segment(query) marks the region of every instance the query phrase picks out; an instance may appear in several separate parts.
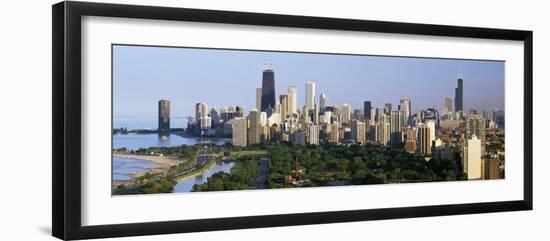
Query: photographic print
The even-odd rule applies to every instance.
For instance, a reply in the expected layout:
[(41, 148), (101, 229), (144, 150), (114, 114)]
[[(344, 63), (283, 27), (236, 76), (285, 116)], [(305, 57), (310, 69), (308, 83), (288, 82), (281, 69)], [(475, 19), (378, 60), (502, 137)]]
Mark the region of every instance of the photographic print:
[(112, 52), (112, 195), (121, 195), (317, 187), (353, 185), (394, 184), (505, 179), (504, 61), (317, 53), (130, 45), (113, 44)]

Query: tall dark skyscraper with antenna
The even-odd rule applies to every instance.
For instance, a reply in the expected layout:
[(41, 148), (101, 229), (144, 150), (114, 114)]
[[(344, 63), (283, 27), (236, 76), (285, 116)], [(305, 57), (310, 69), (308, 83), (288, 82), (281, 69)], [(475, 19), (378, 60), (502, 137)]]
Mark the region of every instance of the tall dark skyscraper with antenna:
[(272, 67), (268, 67), (267, 69), (263, 71), (262, 84), (261, 106), (261, 110), (259, 111), (266, 112), (270, 108), (275, 108), (276, 101), (275, 98), (275, 78), (274, 71), (270, 68)]
[(459, 77), (457, 81), (457, 86), (455, 89), (455, 112), (463, 112), (463, 81), (462, 77)]

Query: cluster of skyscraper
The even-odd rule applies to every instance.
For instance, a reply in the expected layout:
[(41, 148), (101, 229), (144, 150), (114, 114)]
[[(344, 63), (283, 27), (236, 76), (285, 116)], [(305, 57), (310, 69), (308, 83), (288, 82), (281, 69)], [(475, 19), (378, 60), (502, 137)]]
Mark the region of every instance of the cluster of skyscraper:
[[(207, 103), (196, 103), (195, 120), (189, 119), (187, 131), (201, 136), (231, 136), (233, 145), (238, 146), (254, 145), (266, 141), (286, 141), (301, 145), (319, 145), (322, 141), (335, 144), (370, 143), (397, 148), (403, 148), (408, 152), (428, 158), (433, 157), (455, 160), (455, 146), (460, 147), (463, 168), (469, 179), (489, 178), (489, 174), (483, 174), (490, 167), (492, 172), (497, 172), (495, 168), (500, 168), (500, 164), (494, 161), (484, 162), (484, 160), (493, 160), (485, 156), (485, 138), (486, 128), (495, 129), (503, 126), (503, 112), (501, 123), (497, 123), (499, 114), (493, 112), (493, 118), (488, 118), (485, 111), (482, 117), (473, 109), (467, 115), (463, 115), (463, 80), (459, 77), (455, 94), (455, 107), (453, 112), (451, 97), (445, 97), (444, 113), (441, 118), (436, 108), (422, 109), (413, 114), (411, 98), (401, 98), (398, 107), (394, 109), (391, 103), (386, 103), (383, 108), (375, 108), (370, 101), (363, 101), (363, 109), (353, 109), (346, 103), (340, 106), (329, 105), (325, 94), (321, 93), (317, 103), (315, 83), (310, 81), (305, 84), (305, 105), (298, 109), (297, 102), (298, 95), (296, 86), (288, 86), (287, 92), (279, 96), (277, 101), (275, 91), (275, 72), (270, 67), (262, 73), (262, 87), (256, 89), (256, 106), (245, 115), (241, 106), (209, 109)], [(159, 103), (159, 130), (169, 129), (169, 102), (162, 99)]]

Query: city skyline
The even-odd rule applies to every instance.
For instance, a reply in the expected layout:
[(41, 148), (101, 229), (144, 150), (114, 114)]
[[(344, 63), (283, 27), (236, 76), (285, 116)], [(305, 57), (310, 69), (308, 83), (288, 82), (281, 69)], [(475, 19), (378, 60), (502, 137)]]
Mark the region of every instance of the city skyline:
[[(165, 167), (130, 173), (114, 166), (113, 194), (127, 194), (233, 190), (371, 184), (382, 184), (438, 181), (504, 179), (505, 153), (505, 111), (498, 109), (504, 107), (504, 62), (392, 57), (192, 49), (129, 47), (130, 51), (123, 53), (115, 48), (113, 71), (114, 102), (113, 155), (118, 158), (133, 158), (140, 162), (146, 161), (170, 163)], [(136, 129), (120, 125), (120, 113), (150, 113), (151, 103), (157, 103), (157, 128)], [(170, 121), (182, 117), (187, 117), (187, 123)], [(258, 68), (260, 57), (264, 57), (264, 68)], [(200, 172), (200, 179), (188, 179)], [(149, 64), (140, 68), (136, 62)], [(117, 159), (123, 166), (126, 160)]]
[[(262, 88), (262, 73), (266, 68), (266, 60), (271, 59), (270, 64), (275, 74), (275, 98), (277, 103), (280, 95), (287, 94), (288, 86), (297, 86), (297, 106), (300, 110), (306, 103), (306, 82), (312, 82), (315, 86), (315, 102), (319, 103), (321, 93), (327, 97), (327, 105), (342, 106), (345, 102), (353, 109), (362, 109), (365, 100), (371, 101), (373, 107), (383, 108), (385, 103), (390, 103), (394, 106), (398, 106), (401, 98), (410, 98), (412, 103), (412, 111), (435, 107), (442, 111), (446, 97), (454, 97), (459, 73), (464, 78), (464, 112), (470, 109), (487, 110), (504, 109), (504, 62), (494, 61), (460, 60), (346, 55), (291, 53), (198, 49), (126, 46), (115, 46), (113, 54), (114, 116), (153, 117), (157, 110), (156, 105), (147, 107), (161, 99), (169, 99), (172, 103), (172, 118), (177, 117), (193, 116), (195, 103), (203, 102), (212, 107), (243, 106), (246, 111), (256, 107), (256, 88)], [(382, 82), (368, 82), (373, 76), (379, 76), (383, 74), (387, 75)], [(189, 80), (189, 78), (218, 80), (210, 82)], [(218, 71), (201, 71), (211, 65)], [(178, 64), (188, 64), (189, 68), (181, 68)], [(439, 76), (444, 76), (445, 81), (435, 80)], [(358, 86), (360, 81), (368, 81)], [(386, 95), (389, 87), (391, 94)], [(341, 73), (341, 78), (334, 77)], [(151, 79), (156, 76), (153, 82), (151, 86)], [(148, 68), (138, 68), (142, 65)], [(344, 59), (349, 62), (341, 63)]]

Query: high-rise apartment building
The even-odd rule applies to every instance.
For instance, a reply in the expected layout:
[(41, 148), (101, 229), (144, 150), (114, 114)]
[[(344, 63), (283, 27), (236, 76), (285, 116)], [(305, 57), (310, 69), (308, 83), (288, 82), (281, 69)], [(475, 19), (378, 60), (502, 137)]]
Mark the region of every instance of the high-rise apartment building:
[(493, 159), (489, 158), (485, 160), (484, 159), (483, 172), (483, 179), (501, 179), (502, 177), (500, 167), (500, 160), (498, 159)]
[(390, 124), (390, 119), (389, 115), (384, 113), (380, 113), (379, 118), (379, 123), (378, 121), (380, 135), (379, 139), (380, 144), (384, 145), (388, 145), (388, 144), (390, 141), (390, 135), (391, 131)]
[(352, 139), (357, 142), (360, 143), (366, 143), (366, 127), (364, 122), (357, 121), (353, 121), (351, 125), (351, 131)]
[(403, 117), (404, 115), (403, 121), (401, 124), (402, 127), (404, 127), (408, 126), (408, 121), (411, 115), (411, 102), (410, 98), (401, 98), (400, 101), (399, 109), (402, 110), (403, 110)]
[(251, 145), (260, 143), (260, 138), (261, 118), (261, 112), (255, 109), (254, 109), (249, 112), (248, 121), (248, 144)]
[(158, 102), (158, 131), (161, 132), (166, 132), (170, 130), (170, 101), (163, 99)]
[(417, 129), (417, 139), (416, 143), (418, 148), (418, 154), (422, 156), (431, 156), (431, 142), (432, 144), (431, 135), (431, 128), (427, 125), (423, 124), (425, 125), (420, 125)]
[(261, 109), (262, 93), (262, 88), (256, 88), (256, 107), (259, 111)]
[(296, 86), (289, 86), (288, 89), (288, 115), (291, 115), (297, 113), (297, 91)]
[(351, 111), (350, 106), (346, 103), (345, 102), (342, 106), (342, 124), (345, 124), (349, 126), (351, 119)]
[(289, 114), (288, 96), (289, 95), (280, 95), (279, 98), (280, 109), (281, 121), (282, 122), (286, 119)]
[(403, 123), (403, 112), (404, 111), (401, 110), (397, 111), (391, 111), (391, 115), (390, 122), (391, 122), (390, 129), (391, 127), (390, 134), (390, 142), (392, 147), (396, 147), (400, 145), (402, 142), (402, 135), (401, 130), (402, 128), (401, 123)]
[(232, 144), (235, 146), (239, 146), (243, 147), (247, 146), (247, 122), (246, 118), (240, 117), (238, 117), (232, 120)]
[(471, 138), (467, 139), (464, 146), (463, 157), (463, 163), (464, 171), (467, 176), (468, 180), (475, 179), (482, 179), (482, 163), (481, 140), (474, 135)]
[(314, 109), (315, 105), (315, 83), (311, 82), (307, 82), (305, 86), (306, 88), (305, 102), (307, 111), (312, 110)]
[(195, 118), (198, 122), (202, 116), (203, 117), (209, 116), (208, 115), (209, 111), (208, 110), (208, 105), (205, 103), (197, 103), (195, 106)]
[(340, 141), (340, 126), (338, 122), (335, 122), (329, 125), (330, 131), (330, 142), (334, 144), (338, 144)]
[(307, 128), (308, 143), (311, 145), (319, 145), (319, 135), (320, 129), (319, 125), (318, 125), (311, 123), (310, 122), (308, 129)]
[(436, 140), (436, 120), (432, 119), (429, 119), (425, 121), (425, 123), (430, 129), (430, 141), (432, 141)]
[(406, 151), (410, 153), (415, 153), (417, 150), (417, 136), (416, 129), (414, 128), (407, 128), (405, 132), (405, 151)]
[(481, 117), (481, 115), (472, 114), (467, 116), (466, 121), (465, 139), (469, 139), (474, 135), (480, 140), (481, 144), (481, 153), (482, 157), (485, 154), (486, 136), (485, 120)]
[(452, 98), (447, 96), (446, 98), (445, 96), (445, 104), (443, 116), (446, 116), (447, 119), (451, 119), (453, 118), (452, 109)]

